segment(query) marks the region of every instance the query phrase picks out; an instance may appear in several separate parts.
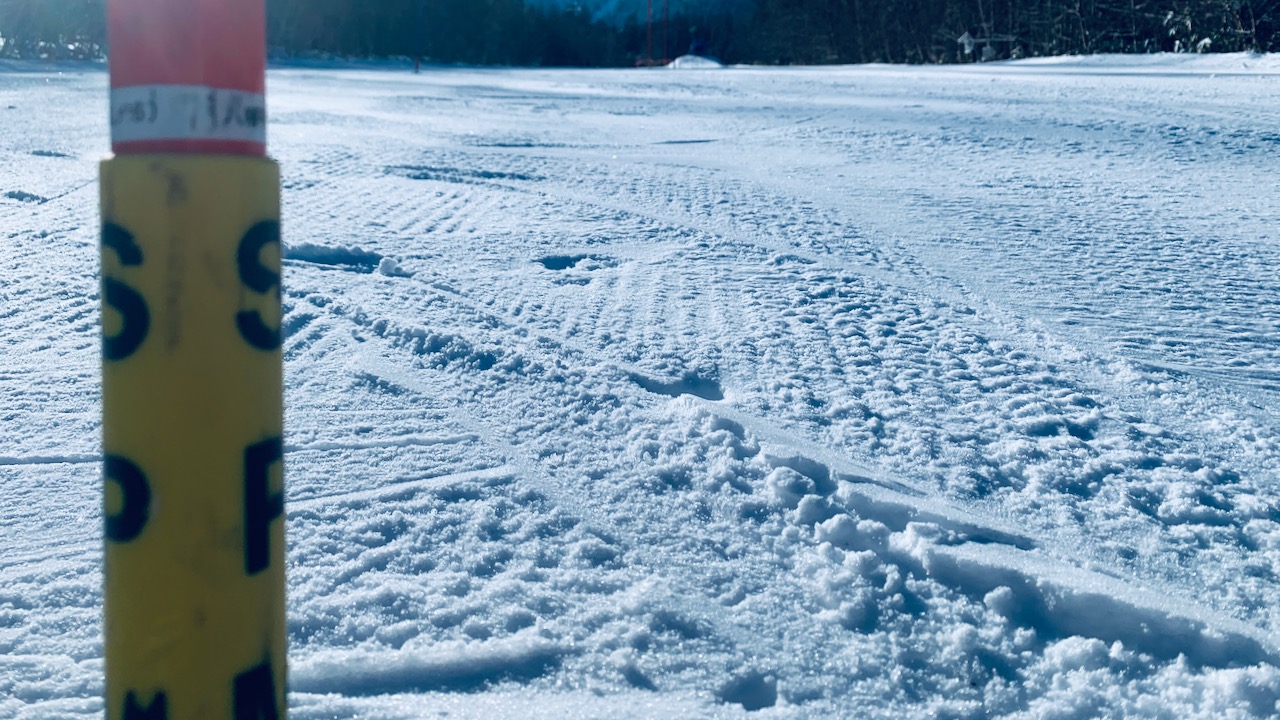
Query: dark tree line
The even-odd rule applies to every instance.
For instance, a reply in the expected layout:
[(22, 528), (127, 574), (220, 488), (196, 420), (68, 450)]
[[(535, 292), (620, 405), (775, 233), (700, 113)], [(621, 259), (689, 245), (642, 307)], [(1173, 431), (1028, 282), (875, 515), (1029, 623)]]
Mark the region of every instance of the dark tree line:
[[(1280, 0), (754, 0), (735, 13), (722, 10), (688, 11), (657, 20), (653, 29), (639, 19), (620, 25), (594, 19), (589, 11), (577, 7), (556, 11), (537, 9), (520, 0), (267, 0), (268, 43), (277, 56), (324, 54), (353, 57), (391, 56), (422, 57), (426, 62), (550, 66), (624, 66), (683, 55), (695, 41), (725, 62), (804, 64), (874, 62), (943, 63), (1014, 57), (1098, 53), (1266, 51), (1280, 50)], [(105, 0), (0, 0), (0, 57), (47, 58), (92, 58), (105, 54)], [(638, 10), (644, 11), (644, 0), (635, 0)]]
[(0, 0), (0, 57), (19, 58), (69, 58), (84, 59), (101, 57), (105, 49), (106, 27), (104, 0)]
[[(755, 61), (787, 63), (910, 62), (916, 63), (961, 62), (984, 59), (1072, 54), (1108, 53), (1272, 51), (1280, 48), (1280, 0), (964, 0), (757, 0), (748, 46)], [(959, 40), (968, 34), (968, 44)]]
[[(535, 8), (520, 0), (267, 0), (269, 45), (284, 54), (329, 53), (350, 56), (419, 56), (430, 62), (483, 64), (560, 66), (628, 66), (649, 56), (649, 38), (653, 38), (653, 56), (658, 58), (682, 54), (691, 42), (690, 31), (701, 19), (678, 15), (650, 30), (636, 19), (621, 26), (594, 18), (591, 12), (580, 7), (554, 11)], [(722, 27), (730, 18), (723, 14), (707, 20), (708, 30), (713, 22)], [(672, 49), (668, 56), (663, 53), (664, 44)]]

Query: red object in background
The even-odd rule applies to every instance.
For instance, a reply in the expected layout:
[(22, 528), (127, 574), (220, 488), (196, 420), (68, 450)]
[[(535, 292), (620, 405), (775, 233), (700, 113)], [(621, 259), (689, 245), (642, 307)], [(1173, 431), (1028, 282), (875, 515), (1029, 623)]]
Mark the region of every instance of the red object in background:
[(118, 153), (171, 152), (265, 155), (265, 0), (108, 0), (108, 34), (113, 150)]

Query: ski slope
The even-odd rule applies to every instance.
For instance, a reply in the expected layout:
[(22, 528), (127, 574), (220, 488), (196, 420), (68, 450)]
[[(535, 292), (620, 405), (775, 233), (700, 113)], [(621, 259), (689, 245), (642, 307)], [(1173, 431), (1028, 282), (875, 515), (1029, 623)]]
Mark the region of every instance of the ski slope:
[[(1073, 58), (971, 66), (592, 71), (438, 68), (416, 76), (399, 65), (277, 68), (269, 74), (270, 146), (284, 174), (286, 425), (291, 718), (1268, 718), (1280, 713), (1280, 248), (1276, 237), (1280, 62), (1266, 56)], [(0, 707), (3, 719), (102, 716), (97, 162), (108, 146), (101, 66), (0, 64)]]

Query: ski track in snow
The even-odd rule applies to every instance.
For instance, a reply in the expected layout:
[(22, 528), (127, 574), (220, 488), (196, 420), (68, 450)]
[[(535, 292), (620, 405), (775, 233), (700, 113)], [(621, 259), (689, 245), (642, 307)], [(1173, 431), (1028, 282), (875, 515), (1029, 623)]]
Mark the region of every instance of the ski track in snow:
[[(1274, 77), (1027, 63), (973, 68), (730, 69), (712, 72), (274, 70), (271, 145), (284, 173), (290, 678), (293, 717), (1164, 717), (1269, 717), (1280, 711), (1280, 500), (1280, 346), (1274, 192)], [(0, 155), (0, 420), (0, 541), (0, 718), (101, 715), (96, 161), (106, 143), (104, 123), (81, 110), (106, 89), (103, 73), (69, 65), (61, 71), (0, 73), (0, 109), (8, 152)]]

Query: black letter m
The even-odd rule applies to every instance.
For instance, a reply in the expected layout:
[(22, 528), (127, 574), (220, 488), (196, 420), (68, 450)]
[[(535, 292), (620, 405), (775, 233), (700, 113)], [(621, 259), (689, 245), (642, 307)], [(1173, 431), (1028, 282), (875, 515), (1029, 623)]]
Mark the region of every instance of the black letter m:
[(145, 708), (140, 705), (135, 692), (131, 691), (126, 695), (123, 713), (123, 720), (167, 720), (168, 716), (167, 709), (167, 697), (163, 691), (155, 693), (151, 703)]

